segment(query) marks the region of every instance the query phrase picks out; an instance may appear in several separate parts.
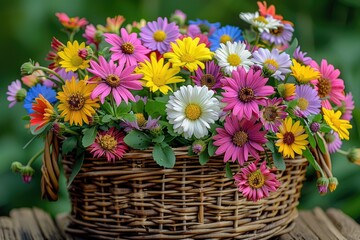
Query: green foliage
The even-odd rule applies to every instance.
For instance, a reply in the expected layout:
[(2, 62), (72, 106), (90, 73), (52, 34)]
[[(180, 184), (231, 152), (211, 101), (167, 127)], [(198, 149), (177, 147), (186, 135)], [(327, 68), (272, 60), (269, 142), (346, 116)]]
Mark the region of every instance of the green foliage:
[(156, 143), (153, 150), (153, 157), (159, 166), (162, 166), (166, 168), (173, 168), (175, 165), (176, 160), (174, 151), (173, 150), (170, 146), (165, 143), (159, 144), (161, 143)]
[(83, 132), (82, 142), (82, 146), (86, 148), (87, 147), (91, 145), (95, 140), (97, 132), (97, 128), (94, 126), (95, 127), (88, 128), (84, 128), (82, 132)]
[(152, 139), (146, 134), (145, 133), (138, 130), (132, 130), (125, 136), (124, 141), (127, 145), (135, 149), (145, 149), (149, 147), (151, 143)]

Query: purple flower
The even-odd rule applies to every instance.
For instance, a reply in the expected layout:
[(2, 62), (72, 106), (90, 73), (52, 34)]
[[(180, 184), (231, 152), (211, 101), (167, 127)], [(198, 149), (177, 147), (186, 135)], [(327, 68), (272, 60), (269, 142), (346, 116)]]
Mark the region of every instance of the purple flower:
[(310, 86), (308, 85), (298, 85), (300, 86), (296, 86), (296, 91), (295, 89), (296, 94), (295, 99), (298, 100), (297, 107), (297, 111), (302, 115), (300, 116), (306, 117), (310, 115), (311, 114), (315, 114), (313, 115), (320, 113), (321, 103), (321, 101), (317, 93), (317, 91)]
[(345, 95), (345, 98), (343, 102), (342, 101), (342, 106), (339, 108), (342, 113), (341, 119), (347, 120), (349, 121), (351, 120), (353, 116), (352, 117), (352, 112), (354, 109), (355, 108), (354, 103), (353, 97), (351, 93), (349, 93)]
[(157, 50), (162, 54), (170, 50), (170, 43), (175, 41), (180, 35), (178, 26), (173, 22), (169, 24), (167, 18), (163, 18), (159, 17), (156, 21), (150, 22), (149, 21), (145, 27), (141, 28), (140, 36), (144, 46), (152, 50)]
[(195, 75), (190, 77), (194, 80), (194, 81), (196, 85), (201, 86), (202, 86), (206, 85), (209, 89), (214, 90), (215, 90), (221, 87), (221, 83), (220, 81), (223, 77), (221, 70), (221, 68), (213, 61), (209, 61), (205, 63), (205, 72), (200, 68), (199, 68), (195, 71)]
[(277, 132), (284, 119), (289, 115), (285, 112), (286, 106), (281, 104), (283, 100), (282, 98), (274, 98), (272, 99), (267, 99), (264, 105), (264, 106), (260, 112), (260, 119), (263, 125), (265, 130), (269, 130), (273, 132)]
[(189, 28), (196, 29), (198, 33), (205, 33), (209, 36), (210, 36), (222, 25), (218, 22), (214, 23), (211, 23), (207, 20), (196, 19), (194, 22), (194, 20), (190, 20), (189, 23)]
[[(60, 77), (64, 79), (65, 81), (70, 80), (74, 77), (76, 79), (78, 79), (78, 74), (74, 72), (70, 71), (66, 72), (67, 71), (63, 68), (59, 68), (55, 70), (60, 76)], [(56, 87), (56, 85), (52, 80), (46, 79), (43, 81), (43, 85), (51, 88)], [(60, 81), (56, 76), (52, 75), (50, 75), (53, 80), (61, 82)]]
[(26, 91), (24, 88), (22, 91), (22, 86), (20, 80), (15, 80), (8, 86), (8, 90), (7, 95), (8, 95), (7, 99), (10, 103), (8, 108), (12, 108), (17, 102), (19, 102), (23, 101), (26, 95)]
[(264, 40), (268, 41), (272, 44), (279, 45), (288, 45), (292, 38), (294, 30), (292, 26), (289, 24), (285, 24), (282, 26), (280, 26), (275, 29), (271, 29), (270, 32), (263, 31), (261, 35), (261, 38)]
[(337, 132), (332, 131), (328, 133), (326, 133), (324, 137), (327, 144), (328, 148), (330, 154), (337, 152), (341, 147), (342, 146), (342, 142)]
[(293, 55), (293, 58), (298, 62), (301, 64), (306, 65), (310, 65), (312, 61), (312, 58), (304, 56), (308, 53), (306, 52), (304, 52), (300, 51), (300, 47), (301, 46), (297, 47)]
[(121, 37), (116, 34), (110, 33), (104, 33), (105, 41), (113, 46), (109, 50), (113, 53), (111, 56), (111, 60), (115, 61), (119, 60), (119, 65), (137, 66), (138, 62), (142, 62), (145, 60), (149, 60), (146, 55), (151, 51), (145, 47), (141, 43), (141, 41), (137, 38), (137, 34), (135, 33), (128, 34), (125, 28), (121, 28)]

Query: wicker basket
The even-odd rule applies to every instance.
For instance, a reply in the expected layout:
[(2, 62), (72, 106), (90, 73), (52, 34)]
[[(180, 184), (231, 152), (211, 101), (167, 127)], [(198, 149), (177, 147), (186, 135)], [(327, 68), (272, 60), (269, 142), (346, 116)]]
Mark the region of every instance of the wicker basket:
[[(204, 166), (199, 165), (197, 157), (188, 156), (185, 148), (175, 148), (177, 161), (174, 169), (165, 169), (158, 166), (152, 158), (151, 151), (135, 151), (126, 154), (122, 160), (112, 164), (103, 159), (85, 158), (83, 166), (69, 189), (72, 204), (71, 223), (68, 227), (67, 231), (72, 234), (100, 239), (266, 239), (286, 232), (292, 229), (294, 220), (297, 216), (297, 205), (306, 171), (307, 161), (303, 158), (285, 160), (286, 170), (276, 174), (282, 184), (279, 190), (266, 199), (257, 202), (247, 201), (238, 191), (233, 182), (225, 176), (223, 158), (213, 158)], [(70, 174), (75, 159), (70, 156), (64, 156), (63, 161), (65, 173)], [(232, 168), (238, 168), (235, 163)]]

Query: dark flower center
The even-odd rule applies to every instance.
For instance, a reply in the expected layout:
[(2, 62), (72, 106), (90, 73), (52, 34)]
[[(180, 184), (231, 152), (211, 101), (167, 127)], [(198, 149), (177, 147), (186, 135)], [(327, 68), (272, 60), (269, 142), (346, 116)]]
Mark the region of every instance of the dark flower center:
[(111, 74), (107, 76), (105, 80), (108, 85), (112, 87), (116, 87), (119, 86), (120, 82), (120, 78), (117, 75)]
[(239, 93), (239, 100), (246, 103), (251, 102), (253, 99), (254, 101), (254, 93), (253, 89), (245, 87), (246, 88), (242, 88)]
[(261, 170), (256, 170), (258, 171), (253, 172), (248, 175), (248, 183), (251, 188), (256, 189), (261, 188), (265, 183), (265, 179), (264, 175), (259, 171)]
[(242, 147), (248, 140), (248, 134), (246, 132), (242, 131), (239, 131), (234, 134), (232, 139), (233, 143), (239, 147)]
[(280, 35), (284, 32), (284, 28), (282, 27), (277, 27), (277, 29), (272, 29), (270, 30), (271, 34), (276, 35), (276, 36)]
[(318, 79), (318, 83), (317, 85), (318, 89), (318, 93), (320, 97), (320, 98), (324, 98), (330, 93), (331, 89), (331, 85), (329, 80), (324, 78), (319, 77), (321, 78)]
[(72, 111), (77, 111), (82, 109), (85, 103), (85, 100), (82, 94), (78, 93), (77, 93), (70, 95), (67, 101), (69, 105), (69, 109)]
[(133, 44), (127, 42), (127, 43), (122, 44), (121, 47), (122, 52), (126, 54), (132, 54), (134, 52), (134, 48)]
[(263, 115), (265, 120), (271, 122), (275, 120), (277, 116), (277, 111), (275, 107), (266, 107), (264, 110), (264, 111)]
[(293, 133), (291, 132), (286, 132), (284, 135), (283, 141), (285, 144), (290, 145), (294, 143), (295, 139), (295, 137)]
[(210, 89), (216, 84), (216, 80), (214, 76), (210, 74), (205, 74), (201, 77), (200, 82), (201, 82), (201, 86), (206, 86)]

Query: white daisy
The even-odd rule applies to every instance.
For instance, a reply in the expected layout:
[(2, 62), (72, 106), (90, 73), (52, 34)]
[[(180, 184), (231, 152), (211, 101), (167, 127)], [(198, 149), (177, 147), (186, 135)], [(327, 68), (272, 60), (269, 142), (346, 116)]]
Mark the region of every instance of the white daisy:
[(240, 13), (240, 15), (239, 15), (241, 19), (250, 24), (261, 33), (261, 32), (265, 31), (268, 32), (272, 29), (277, 29), (277, 27), (282, 27), (283, 25), (279, 20), (275, 19), (270, 15), (266, 16), (267, 17), (261, 16), (260, 17), (259, 12), (254, 12), (256, 13)]
[(184, 134), (184, 137), (188, 139), (194, 136), (199, 139), (207, 135), (211, 124), (218, 120), (220, 112), (221, 112), (218, 100), (213, 96), (215, 91), (209, 90), (207, 86), (194, 86), (189, 85), (185, 86), (181, 86), (179, 90), (173, 93), (170, 97), (169, 101), (166, 105), (167, 118), (170, 124), (172, 124), (175, 132), (179, 134)]
[(226, 45), (222, 43), (220, 44), (220, 48), (218, 48), (215, 52), (215, 57), (217, 60), (219, 65), (227, 75), (231, 75), (232, 71), (237, 69), (238, 66), (243, 66), (247, 72), (253, 63), (249, 58), (251, 55), (250, 51), (246, 50), (246, 44), (239, 42), (230, 43), (232, 42), (226, 42)]
[(271, 76), (279, 80), (284, 80), (286, 74), (292, 71), (290, 69), (291, 63), (290, 56), (286, 53), (284, 52), (280, 53), (278, 49), (274, 49), (270, 52), (268, 49), (260, 48), (258, 50), (253, 53), (253, 57), (252, 61), (256, 64), (262, 67), (263, 72), (266, 77), (270, 77)]

